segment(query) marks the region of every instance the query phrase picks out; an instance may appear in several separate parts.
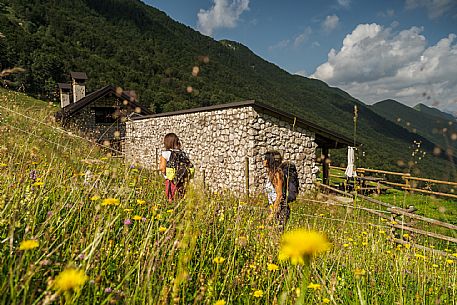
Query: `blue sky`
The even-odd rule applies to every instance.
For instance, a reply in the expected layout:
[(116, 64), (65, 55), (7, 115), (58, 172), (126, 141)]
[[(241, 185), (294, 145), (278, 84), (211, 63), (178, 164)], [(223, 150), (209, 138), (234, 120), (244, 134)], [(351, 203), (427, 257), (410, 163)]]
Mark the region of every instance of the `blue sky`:
[(389, 98), (414, 106), (420, 102), (450, 111), (457, 111), (457, 0), (394, 0), (390, 1), (334, 0), (309, 1), (289, 0), (280, 1), (258, 0), (145, 0), (146, 3), (163, 11), (172, 18), (218, 40), (225, 39), (237, 41), (245, 45), (262, 58), (277, 65), (290, 73), (321, 79), (330, 85), (339, 87), (368, 104)]

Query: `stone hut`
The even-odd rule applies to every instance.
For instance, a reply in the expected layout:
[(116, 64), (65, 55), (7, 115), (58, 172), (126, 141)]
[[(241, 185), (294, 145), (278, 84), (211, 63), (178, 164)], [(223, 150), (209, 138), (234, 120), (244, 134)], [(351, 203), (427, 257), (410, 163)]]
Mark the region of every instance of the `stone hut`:
[(59, 84), (61, 100), (61, 109), (56, 113), (56, 117), (62, 124), (64, 128), (69, 128), (78, 130), (91, 139), (115, 150), (123, 150), (123, 140), (125, 136), (125, 123), (129, 117), (148, 115), (153, 113), (143, 106), (137, 103), (135, 96), (112, 85), (106, 86), (87, 95), (86, 94), (84, 82), (88, 77), (82, 72), (72, 72), (72, 85), (66, 84)]
[[(305, 120), (267, 105), (252, 101), (246, 101), (178, 111), (133, 118), (126, 123), (125, 151), (127, 160), (154, 169), (158, 168), (158, 160), (163, 148), (163, 136), (172, 131), (179, 136), (185, 150), (196, 167), (196, 176), (204, 179), (207, 186), (214, 190), (230, 189), (235, 192), (247, 192), (254, 193), (262, 191), (267, 178), (262, 159), (264, 153), (269, 150), (279, 150), (285, 159), (293, 161), (297, 166), (302, 190), (312, 190), (318, 169), (316, 159), (316, 148), (321, 147), (322, 153), (328, 156), (328, 150), (346, 147), (351, 144), (351, 140)], [(328, 167), (324, 165), (324, 176), (328, 176)]]

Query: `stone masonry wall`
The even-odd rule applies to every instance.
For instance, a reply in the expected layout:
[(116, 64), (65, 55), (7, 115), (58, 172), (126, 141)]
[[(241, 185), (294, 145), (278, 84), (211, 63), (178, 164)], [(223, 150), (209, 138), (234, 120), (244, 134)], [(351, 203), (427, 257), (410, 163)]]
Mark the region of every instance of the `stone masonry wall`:
[(308, 131), (301, 128), (293, 128), (290, 124), (268, 115), (259, 113), (251, 107), (236, 108), (184, 114), (128, 121), (126, 125), (126, 134), (125, 149), (127, 161), (136, 162), (150, 168), (158, 168), (158, 159), (163, 149), (163, 137), (170, 132), (176, 133), (180, 139), (186, 152), (196, 168), (196, 178), (202, 178), (204, 170), (207, 184), (213, 190), (229, 189), (234, 192), (245, 192), (245, 157), (249, 159), (249, 187), (251, 193), (262, 192), (267, 178), (262, 157), (267, 150), (275, 149), (280, 151), (286, 159), (296, 163), (299, 174), (302, 189), (310, 189), (315, 178), (315, 150), (314, 133)]
[(316, 175), (318, 168), (315, 162), (316, 158), (316, 150), (317, 146), (314, 133), (300, 127), (293, 126), (293, 122), (286, 122), (270, 115), (259, 113), (251, 123), (252, 129), (251, 135), (254, 135), (254, 139), (256, 144), (253, 153), (254, 162), (251, 166), (251, 171), (256, 171), (256, 175), (253, 177), (256, 185), (264, 185), (268, 179), (262, 163), (264, 153), (269, 150), (276, 150), (280, 152), (285, 160), (295, 163), (299, 175), (300, 189), (303, 191), (309, 190), (313, 188), (313, 183), (316, 179)]
[[(86, 107), (82, 109), (72, 117), (66, 121), (66, 126), (72, 128), (78, 129), (92, 139), (102, 142), (106, 140), (110, 141), (122, 138), (125, 136), (125, 118), (121, 117), (119, 121), (115, 123), (96, 123), (95, 116), (95, 112), (92, 107), (119, 107), (122, 117), (129, 113), (133, 112), (133, 109), (127, 109), (119, 98), (112, 96), (108, 96), (98, 100)], [(113, 113), (117, 110), (113, 108)], [(116, 138), (117, 132), (119, 133)]]

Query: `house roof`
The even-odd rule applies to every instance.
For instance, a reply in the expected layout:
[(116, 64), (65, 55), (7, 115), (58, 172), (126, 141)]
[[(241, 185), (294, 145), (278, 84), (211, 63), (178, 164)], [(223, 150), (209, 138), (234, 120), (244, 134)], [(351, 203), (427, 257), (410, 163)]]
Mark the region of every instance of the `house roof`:
[(76, 79), (83, 80), (87, 80), (88, 78), (85, 72), (70, 72), (70, 74), (71, 78)]
[[(305, 119), (290, 113), (285, 112), (274, 107), (252, 100), (222, 104), (196, 108), (170, 112), (148, 115), (140, 117), (132, 118), (132, 120), (138, 120), (178, 115), (183, 114), (212, 111), (233, 108), (249, 107), (249, 106), (278, 118), (302, 128), (315, 132), (316, 136), (316, 142), (319, 147), (334, 148), (343, 148), (349, 146), (354, 146), (354, 140), (350, 138), (320, 126)], [(357, 146), (361, 144), (360, 142), (355, 142)]]
[(101, 98), (106, 96), (109, 94), (113, 94), (118, 97), (129, 102), (129, 105), (134, 108), (139, 107), (141, 110), (141, 114), (145, 114), (148, 115), (153, 113), (145, 107), (135, 102), (134, 98), (124, 92), (120, 93), (117, 92), (116, 87), (112, 85), (108, 85), (96, 91), (95, 91), (81, 99), (77, 102), (69, 105), (63, 108), (56, 113), (56, 118), (61, 119), (66, 119), (72, 116), (85, 107)]
[(64, 90), (71, 90), (71, 85), (67, 83), (58, 83), (58, 85), (59, 89)]

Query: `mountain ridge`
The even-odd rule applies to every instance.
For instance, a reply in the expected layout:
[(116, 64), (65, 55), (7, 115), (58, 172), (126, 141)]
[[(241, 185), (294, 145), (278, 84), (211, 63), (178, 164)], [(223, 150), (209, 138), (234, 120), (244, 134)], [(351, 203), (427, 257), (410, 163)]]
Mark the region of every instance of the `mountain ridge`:
[(447, 150), (448, 148), (457, 149), (457, 144), (455, 140), (457, 139), (457, 127), (454, 120), (450, 120), (444, 115), (440, 115), (442, 112), (436, 109), (423, 105), (422, 108), (427, 107), (426, 111), (422, 111), (408, 106), (402, 103), (392, 99), (387, 99), (374, 104), (371, 107), (375, 112), (389, 120), (409, 130), (422, 136), (432, 142), (441, 150)]
[[(322, 81), (291, 74), (259, 57), (241, 43), (225, 40), (217, 41), (171, 19), (164, 13), (137, 0), (63, 0), (57, 5), (51, 0), (33, 3), (23, 0), (0, 0), (0, 24), (6, 38), (0, 40), (0, 63), (2, 67), (23, 66), (28, 71), (9, 78), (10, 84), (35, 95), (56, 99), (56, 83), (68, 81), (66, 74), (70, 71), (85, 71), (89, 77), (87, 84), (90, 91), (108, 84), (120, 85), (125, 89), (136, 89), (141, 101), (156, 113), (245, 100), (255, 100), (304, 117), (312, 122), (364, 143), (360, 150), (362, 156), (359, 161), (366, 166), (399, 170), (412, 170), (398, 165), (408, 163), (413, 143), (417, 140), (424, 142), (422, 148), (432, 153), (435, 145), (427, 139), (413, 133), (376, 113), (366, 105), (338, 88), (332, 88)], [(449, 168), (443, 159), (437, 159), (429, 154), (417, 169), (432, 177), (442, 175), (441, 167)], [(332, 155), (336, 164), (345, 162), (345, 153), (335, 151)], [(354, 122), (354, 106), (358, 108), (357, 118)], [(194, 67), (198, 67), (197, 75), (192, 74)], [(378, 139), (385, 139), (380, 147)], [(186, 90), (192, 86), (191, 94)], [(232, 43), (236, 48), (226, 46)]]
[(452, 121), (456, 121), (457, 120), (455, 116), (451, 114), (433, 107), (430, 107), (422, 103), (420, 103), (412, 107), (412, 108), (421, 112), (425, 113), (444, 119)]

